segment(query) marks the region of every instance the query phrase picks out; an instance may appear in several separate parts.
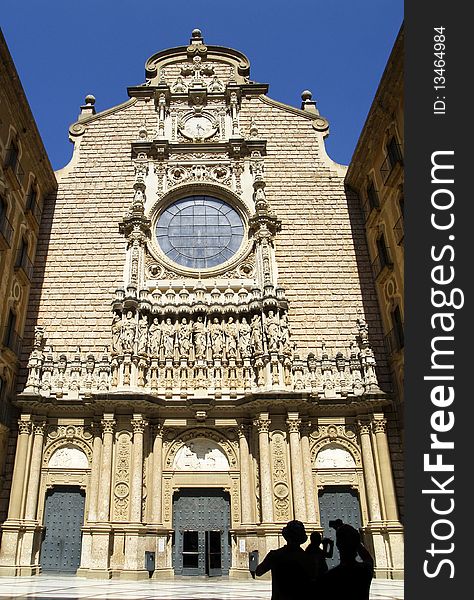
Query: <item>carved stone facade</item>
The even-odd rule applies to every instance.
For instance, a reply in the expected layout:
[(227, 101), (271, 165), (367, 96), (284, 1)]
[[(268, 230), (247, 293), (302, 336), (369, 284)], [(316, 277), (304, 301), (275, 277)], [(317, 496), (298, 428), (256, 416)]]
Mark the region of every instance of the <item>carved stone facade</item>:
[[(205, 45), (199, 30), (194, 31), (189, 45), (160, 52), (146, 62), (146, 83), (129, 89), (130, 101), (96, 115), (92, 96), (87, 98), (79, 119), (69, 130), (76, 147), (72, 162), (60, 172), (58, 197), (43, 232), (50, 240), (41, 271), (30, 334), (31, 350), (17, 398), (20, 428), (9, 515), (3, 526), (0, 573), (21, 575), (41, 572), (48, 522), (47, 505), (56, 488), (86, 490), (79, 573), (88, 577), (148, 578), (144, 552), (155, 552), (154, 577), (171, 577), (178, 566), (185, 532), (175, 527), (175, 499), (188, 496), (199, 507), (199, 495), (216, 494), (229, 508), (222, 558), (232, 577), (248, 577), (248, 550), (258, 548), (262, 554), (281, 543), (281, 525), (293, 517), (304, 521), (309, 530), (323, 528), (318, 495), (327, 488), (350, 489), (357, 495), (364, 535), (375, 554), (378, 576), (402, 576), (402, 529), (398, 518), (384, 414), (392, 402), (386, 393), (387, 372), (371, 274), (357, 267), (367, 262), (363, 228), (344, 190), (345, 168), (330, 161), (323, 148), (329, 125), (306, 93), (300, 110), (267, 98), (267, 86), (251, 81), (249, 60), (237, 50)], [(76, 270), (66, 270), (63, 257), (74, 247), (63, 228), (81, 226)], [(201, 534), (201, 518), (196, 511), (195, 535)], [(81, 216), (85, 208), (94, 216), (86, 225)]]

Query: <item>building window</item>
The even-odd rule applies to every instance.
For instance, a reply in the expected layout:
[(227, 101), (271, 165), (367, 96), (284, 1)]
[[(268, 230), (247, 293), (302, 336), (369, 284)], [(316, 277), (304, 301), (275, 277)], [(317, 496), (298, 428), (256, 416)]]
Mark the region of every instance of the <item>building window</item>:
[(394, 226), (394, 233), (397, 244), (399, 245), (403, 242), (404, 236), (404, 199), (402, 195), (399, 199), (400, 216)]
[(387, 145), (387, 155), (389, 159), (390, 164), (392, 168), (398, 163), (402, 163), (403, 162), (402, 158), (401, 149), (399, 144), (394, 136), (392, 136)]
[(16, 331), (16, 314), (10, 309), (8, 317), (7, 324), (5, 328), (3, 340), (4, 340), (4, 345), (18, 355), (20, 351), (21, 339), (18, 335)]
[(208, 196), (203, 195), (186, 197), (175, 202), (163, 211), (159, 217), (156, 227), (156, 237), (160, 248), (169, 259), (182, 266), (195, 269), (204, 269), (213, 267), (224, 263), (234, 256), (241, 246), (244, 235), (244, 228), (242, 220), (236, 210), (222, 200)]
[(391, 313), (392, 329), (386, 337), (388, 349), (390, 354), (393, 354), (400, 351), (404, 346), (404, 329), (399, 306), (396, 306), (394, 310)]
[(384, 269), (385, 268), (392, 268), (393, 264), (390, 255), (385, 239), (384, 235), (382, 233), (376, 241), (377, 255), (375, 259), (372, 264), (372, 266), (375, 278), (377, 278)]
[(41, 212), (38, 201), (39, 199), (38, 188), (35, 182), (32, 182), (30, 186), (28, 194), (26, 200), (26, 211), (31, 214), (32, 214), (38, 224), (40, 221), (41, 216)]
[(394, 168), (398, 164), (403, 164), (403, 159), (400, 145), (393, 135), (388, 142), (386, 146), (386, 157), (380, 169), (380, 173), (385, 184), (390, 176)]
[(21, 167), (19, 160), (19, 147), (17, 141), (14, 139), (12, 139), (6, 153), (5, 157), (4, 166), (12, 172), (20, 185), (22, 182), (24, 177), (24, 173)]
[(374, 209), (380, 209), (380, 203), (378, 193), (372, 180), (368, 185), (365, 192), (366, 198), (363, 207), (366, 221), (368, 219)]
[(15, 265), (15, 269), (23, 272), (26, 277), (28, 281), (31, 281), (33, 272), (33, 265), (28, 256), (28, 243), (25, 238), (22, 238), (20, 246), (17, 253)]
[(10, 248), (11, 246), (13, 231), (11, 224), (7, 218), (8, 205), (5, 199), (0, 195), (0, 250)]
[(18, 164), (19, 158), (19, 149), (18, 145), (14, 139), (12, 139), (9, 147), (6, 154), (5, 161), (5, 166), (11, 168), (15, 173)]

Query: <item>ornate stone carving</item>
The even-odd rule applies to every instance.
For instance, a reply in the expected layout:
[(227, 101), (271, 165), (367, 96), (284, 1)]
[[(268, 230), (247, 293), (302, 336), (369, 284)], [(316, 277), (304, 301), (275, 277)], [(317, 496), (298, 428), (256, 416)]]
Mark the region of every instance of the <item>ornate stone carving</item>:
[(225, 471), (229, 470), (229, 463), (225, 454), (219, 446), (211, 440), (199, 439), (195, 439), (187, 442), (179, 449), (175, 456), (172, 468), (178, 470), (203, 471)]
[(301, 419), (287, 419), (286, 421), (288, 428), (288, 432), (291, 433), (299, 433), (300, 431), (301, 423), (302, 423)]
[(290, 517), (290, 504), (288, 478), (288, 472), (286, 458), (286, 443), (284, 434), (281, 432), (273, 432), (271, 439), (272, 455), (272, 473), (274, 497), (274, 505), (275, 509), (274, 513), (276, 521), (287, 521)]
[(32, 422), (30, 421), (19, 420), (18, 423), (18, 430), (20, 435), (25, 434), (30, 434), (32, 430)]
[[(193, 429), (181, 434), (170, 446), (167, 453), (165, 461), (165, 468), (172, 469), (178, 452), (185, 445), (192, 443), (194, 447), (204, 454), (201, 454), (201, 458), (205, 458), (205, 448), (217, 449), (223, 453), (228, 465), (226, 469), (235, 469), (237, 466), (237, 454), (238, 450), (223, 436), (214, 430), (206, 429)], [(188, 454), (189, 450), (183, 450), (183, 455)], [(205, 447), (202, 451), (201, 439)], [(217, 462), (217, 454), (212, 455)], [(189, 461), (195, 460), (189, 455)], [(210, 464), (215, 464), (211, 458)], [(196, 453), (198, 458), (200, 454)]]
[(271, 422), (271, 420), (266, 418), (258, 418), (253, 421), (253, 424), (257, 429), (259, 433), (268, 433)]
[(372, 427), (375, 434), (380, 433), (384, 433), (386, 432), (387, 420), (385, 419), (376, 419), (372, 421)]
[(89, 469), (89, 464), (88, 459), (85, 453), (78, 447), (72, 444), (68, 444), (55, 450), (48, 462), (48, 467), (51, 468), (76, 469)]
[(129, 517), (130, 487), (130, 476), (131, 454), (132, 445), (130, 437), (130, 433), (126, 431), (118, 432), (116, 443), (116, 457), (113, 492), (113, 504), (112, 509), (113, 519), (119, 521), (127, 521)]
[(333, 443), (326, 446), (320, 450), (316, 457), (316, 468), (354, 468), (356, 465), (353, 457), (349, 451), (336, 443)]
[(101, 421), (102, 429), (104, 434), (113, 434), (115, 429), (116, 421), (113, 419), (102, 419)]

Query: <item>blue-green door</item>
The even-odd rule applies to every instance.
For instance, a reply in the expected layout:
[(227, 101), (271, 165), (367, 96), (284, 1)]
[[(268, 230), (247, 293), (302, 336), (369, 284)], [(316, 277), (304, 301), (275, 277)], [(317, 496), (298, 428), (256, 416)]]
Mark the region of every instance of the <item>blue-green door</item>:
[(84, 491), (74, 486), (54, 486), (46, 495), (44, 520), (45, 530), (41, 551), (41, 566), (43, 572), (58, 572), (71, 573), (76, 572), (80, 565), (81, 553), (81, 529), (83, 525), (85, 497)]
[[(345, 523), (351, 525), (358, 530), (361, 526), (361, 518), (359, 498), (357, 492), (349, 486), (326, 486), (319, 493), (319, 502), (321, 525), (324, 529), (323, 536), (331, 538), (335, 541), (335, 530), (329, 527), (329, 521), (340, 519)], [(333, 559), (327, 559), (327, 563), (330, 568), (339, 564), (339, 554), (335, 545)]]

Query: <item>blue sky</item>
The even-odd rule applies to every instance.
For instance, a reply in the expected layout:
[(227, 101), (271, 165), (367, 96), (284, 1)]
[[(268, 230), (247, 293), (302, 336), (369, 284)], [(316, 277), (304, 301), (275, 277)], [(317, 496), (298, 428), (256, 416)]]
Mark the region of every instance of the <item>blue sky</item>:
[(135, 2), (131, 0), (26, 0), (3, 3), (0, 22), (54, 169), (59, 169), (69, 161), (73, 149), (67, 134), (69, 125), (75, 121), (86, 95), (91, 93), (97, 98), (96, 107), (99, 112), (128, 99), (126, 87), (144, 82), (144, 63), (149, 56), (164, 48), (188, 44), (192, 29), (200, 28), (207, 44), (235, 47), (248, 56), (251, 62), (251, 80), (270, 83), (269, 96), (299, 108), (303, 89), (310, 89), (322, 115), (329, 119), (331, 133), (326, 145), (332, 159), (344, 164), (349, 162), (387, 60), (403, 18), (403, 0), (301, 0), (297, 2), (277, 0), (240, 0), (236, 2), (221, 0), (142, 0)]

